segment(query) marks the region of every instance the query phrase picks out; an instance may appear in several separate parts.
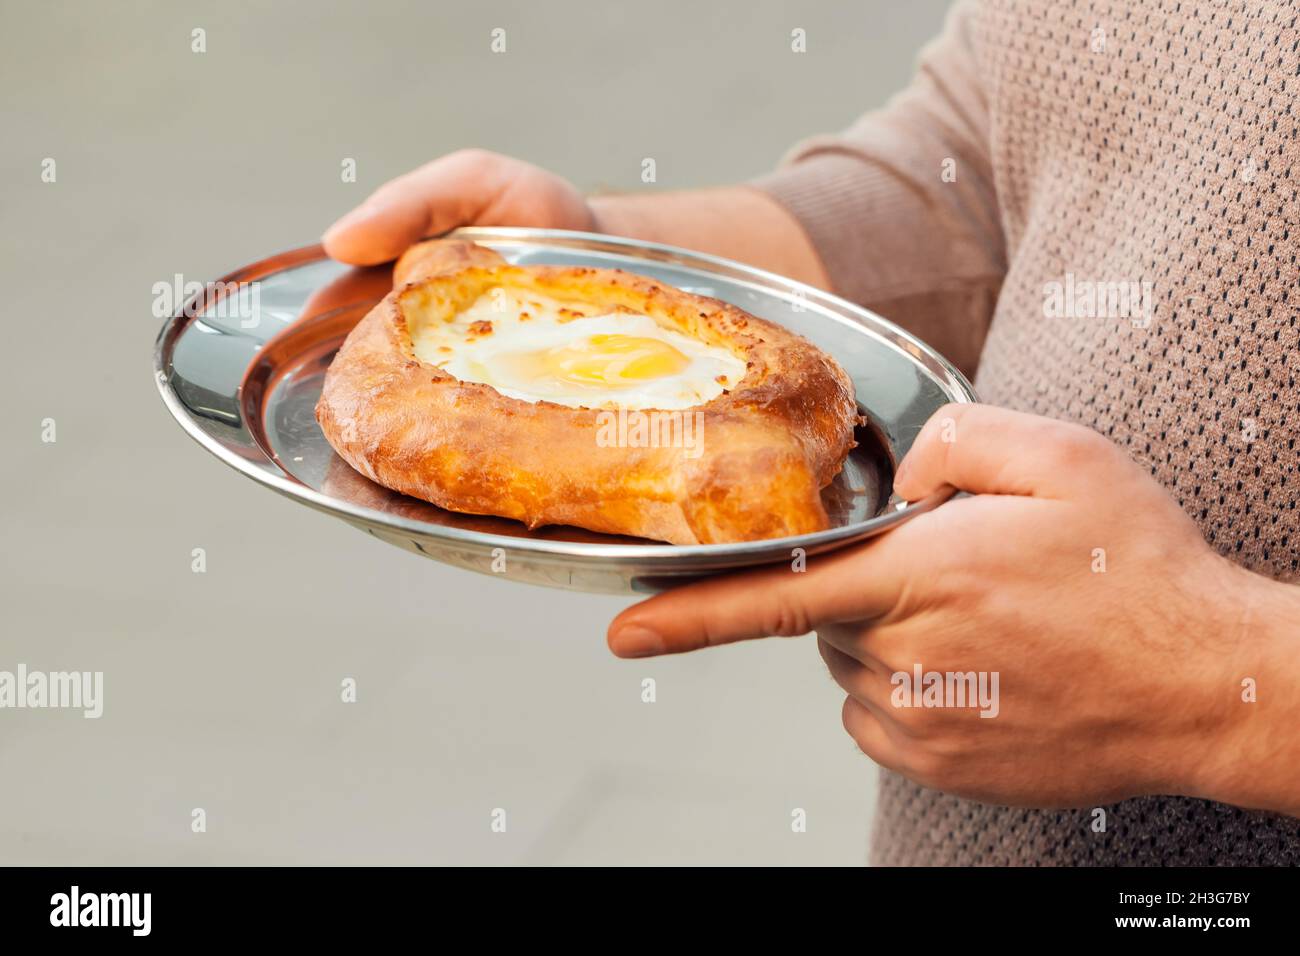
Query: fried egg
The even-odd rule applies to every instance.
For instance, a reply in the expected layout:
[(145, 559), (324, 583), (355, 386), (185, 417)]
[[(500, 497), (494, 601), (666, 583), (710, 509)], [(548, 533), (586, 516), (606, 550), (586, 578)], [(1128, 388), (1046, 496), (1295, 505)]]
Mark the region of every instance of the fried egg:
[(460, 380), (488, 385), (504, 395), (529, 402), (546, 401), (570, 407), (680, 410), (703, 404), (737, 385), (745, 374), (746, 363), (730, 351), (662, 326), (649, 316), (629, 311), (607, 311), (498, 287), (490, 290), (448, 322), (429, 322), (411, 330), (415, 356)]

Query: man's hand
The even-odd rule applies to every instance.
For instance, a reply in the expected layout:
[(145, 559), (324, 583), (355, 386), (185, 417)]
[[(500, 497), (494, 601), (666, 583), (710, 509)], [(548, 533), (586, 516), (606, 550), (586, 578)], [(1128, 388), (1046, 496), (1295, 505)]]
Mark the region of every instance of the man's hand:
[[(843, 724), (866, 755), (924, 785), (980, 800), (1038, 807), (1088, 805), (1152, 792), (1207, 796), (1297, 812), (1300, 794), (1265, 796), (1243, 783), (1243, 761), (1297, 754), (1295, 713), (1284, 738), (1267, 740), (1263, 706), (1243, 702), (1243, 679), (1272, 677), (1272, 716), (1296, 697), (1296, 671), (1262, 622), (1279, 615), (1276, 590), (1295, 591), (1250, 574), (1215, 554), (1175, 502), (1120, 450), (1089, 429), (985, 406), (947, 406), (926, 425), (895, 479), (898, 494), (915, 501), (946, 485), (969, 492), (860, 547), (809, 561), (804, 574), (783, 567), (703, 582), (662, 594), (625, 611), (610, 625), (609, 645), (620, 657), (670, 653), (770, 635), (795, 636), (814, 630), (833, 679), (847, 692)], [(998, 698), (992, 707), (917, 706), (924, 688), (906, 686), (918, 669), (924, 674), (976, 674), (997, 675)]]
[(411, 244), (461, 226), (513, 226), (597, 232), (678, 246), (741, 261), (824, 288), (829, 287), (828, 275), (803, 228), (781, 204), (758, 189), (740, 185), (672, 192), (651, 191), (586, 199), (568, 180), (523, 161), (476, 148), (450, 153), (380, 187), (371, 197), (333, 225), (322, 238), (327, 255), (353, 265), (374, 265), (397, 258)]
[(468, 149), (448, 154), (383, 185), (361, 204), (329, 228), (322, 239), (326, 252), (335, 259), (357, 265), (371, 265), (397, 258), (410, 244), (463, 225), (496, 225), (598, 231), (595, 215), (582, 194), (565, 179), (526, 162), (478, 149)]

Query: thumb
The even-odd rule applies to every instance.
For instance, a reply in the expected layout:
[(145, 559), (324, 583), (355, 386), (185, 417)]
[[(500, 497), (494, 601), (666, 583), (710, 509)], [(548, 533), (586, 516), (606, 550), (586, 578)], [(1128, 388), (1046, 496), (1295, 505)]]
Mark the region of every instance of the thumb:
[(1090, 470), (1113, 454), (1114, 448), (1100, 434), (1081, 426), (987, 405), (951, 404), (941, 407), (927, 422), (898, 469), (894, 482), (895, 492), (910, 501), (918, 501), (946, 486), (974, 494), (1020, 495), (1053, 498), (1069, 496), (1088, 486)]
[(334, 259), (356, 265), (373, 265), (394, 259), (409, 246), (426, 237), (475, 222), (483, 209), (490, 204), (500, 186), (500, 168), (505, 158), (480, 150), (465, 150), (444, 156), (383, 185), (361, 204), (334, 223), (321, 238), (326, 252)]
[(761, 570), (716, 577), (659, 594), (620, 613), (610, 625), (607, 644), (619, 657), (642, 657), (690, 651), (706, 647), (772, 636), (801, 636), (824, 624), (875, 617), (892, 607), (903, 584), (902, 561), (887, 556), (881, 541), (823, 556), (809, 557), (806, 571), (798, 572), (783, 564)]

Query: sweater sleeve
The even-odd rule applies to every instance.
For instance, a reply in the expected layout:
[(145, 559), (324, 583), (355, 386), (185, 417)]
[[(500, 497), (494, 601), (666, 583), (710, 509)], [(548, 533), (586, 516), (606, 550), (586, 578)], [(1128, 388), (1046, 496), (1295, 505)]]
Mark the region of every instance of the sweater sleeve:
[(884, 108), (864, 115), (842, 134), (809, 138), (790, 151), (778, 170), (751, 183), (783, 204), (803, 226), (824, 264), (836, 293), (875, 310), (925, 339), (970, 375), (974, 370), (1006, 268), (1006, 253), (991, 161), (989, 107), (972, 44), (973, 6), (964, 0), (951, 13), (943, 34), (922, 52), (915, 81)]

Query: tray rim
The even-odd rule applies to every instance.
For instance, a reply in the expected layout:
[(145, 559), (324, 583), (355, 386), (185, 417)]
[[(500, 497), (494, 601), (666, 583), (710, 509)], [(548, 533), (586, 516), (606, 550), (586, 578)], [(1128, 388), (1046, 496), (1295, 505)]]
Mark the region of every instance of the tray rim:
[[(508, 536), (430, 524), (357, 505), (329, 496), (289, 476), (275, 475), (231, 450), (197, 424), (169, 379), (174, 344), (199, 314), (185, 315), (195, 300), (190, 298), (165, 320), (155, 341), (153, 360), (155, 383), (167, 410), (191, 439), (232, 469), (286, 496), (350, 522), (376, 526), (466, 547), (525, 552), (538, 561), (596, 560), (616, 566), (652, 563), (665, 567), (682, 562), (707, 567), (713, 559), (727, 566), (768, 563), (785, 557), (797, 547), (810, 554), (853, 544), (938, 506), (956, 493), (948, 488), (861, 522), (810, 534), (735, 543), (680, 546), (660, 542), (641, 545), (581, 542)], [(814, 303), (832, 313), (822, 316), (885, 339), (919, 359), (938, 380), (953, 403), (966, 404), (980, 401), (970, 381), (949, 361), (922, 340), (874, 312), (810, 285), (729, 259), (664, 244), (579, 231), (517, 227), (463, 227), (446, 234), (469, 239), (525, 244), (530, 240), (556, 240), (576, 248), (599, 249), (651, 261), (675, 264), (736, 279), (772, 295)], [(320, 242), (275, 254), (239, 268), (207, 285), (253, 281), (327, 259)], [(262, 345), (242, 373), (235, 396), (241, 411), (244, 405), (244, 385), (252, 368), (259, 362)], [(283, 471), (279, 464), (267, 456), (254, 437), (252, 443), (270, 464)]]

